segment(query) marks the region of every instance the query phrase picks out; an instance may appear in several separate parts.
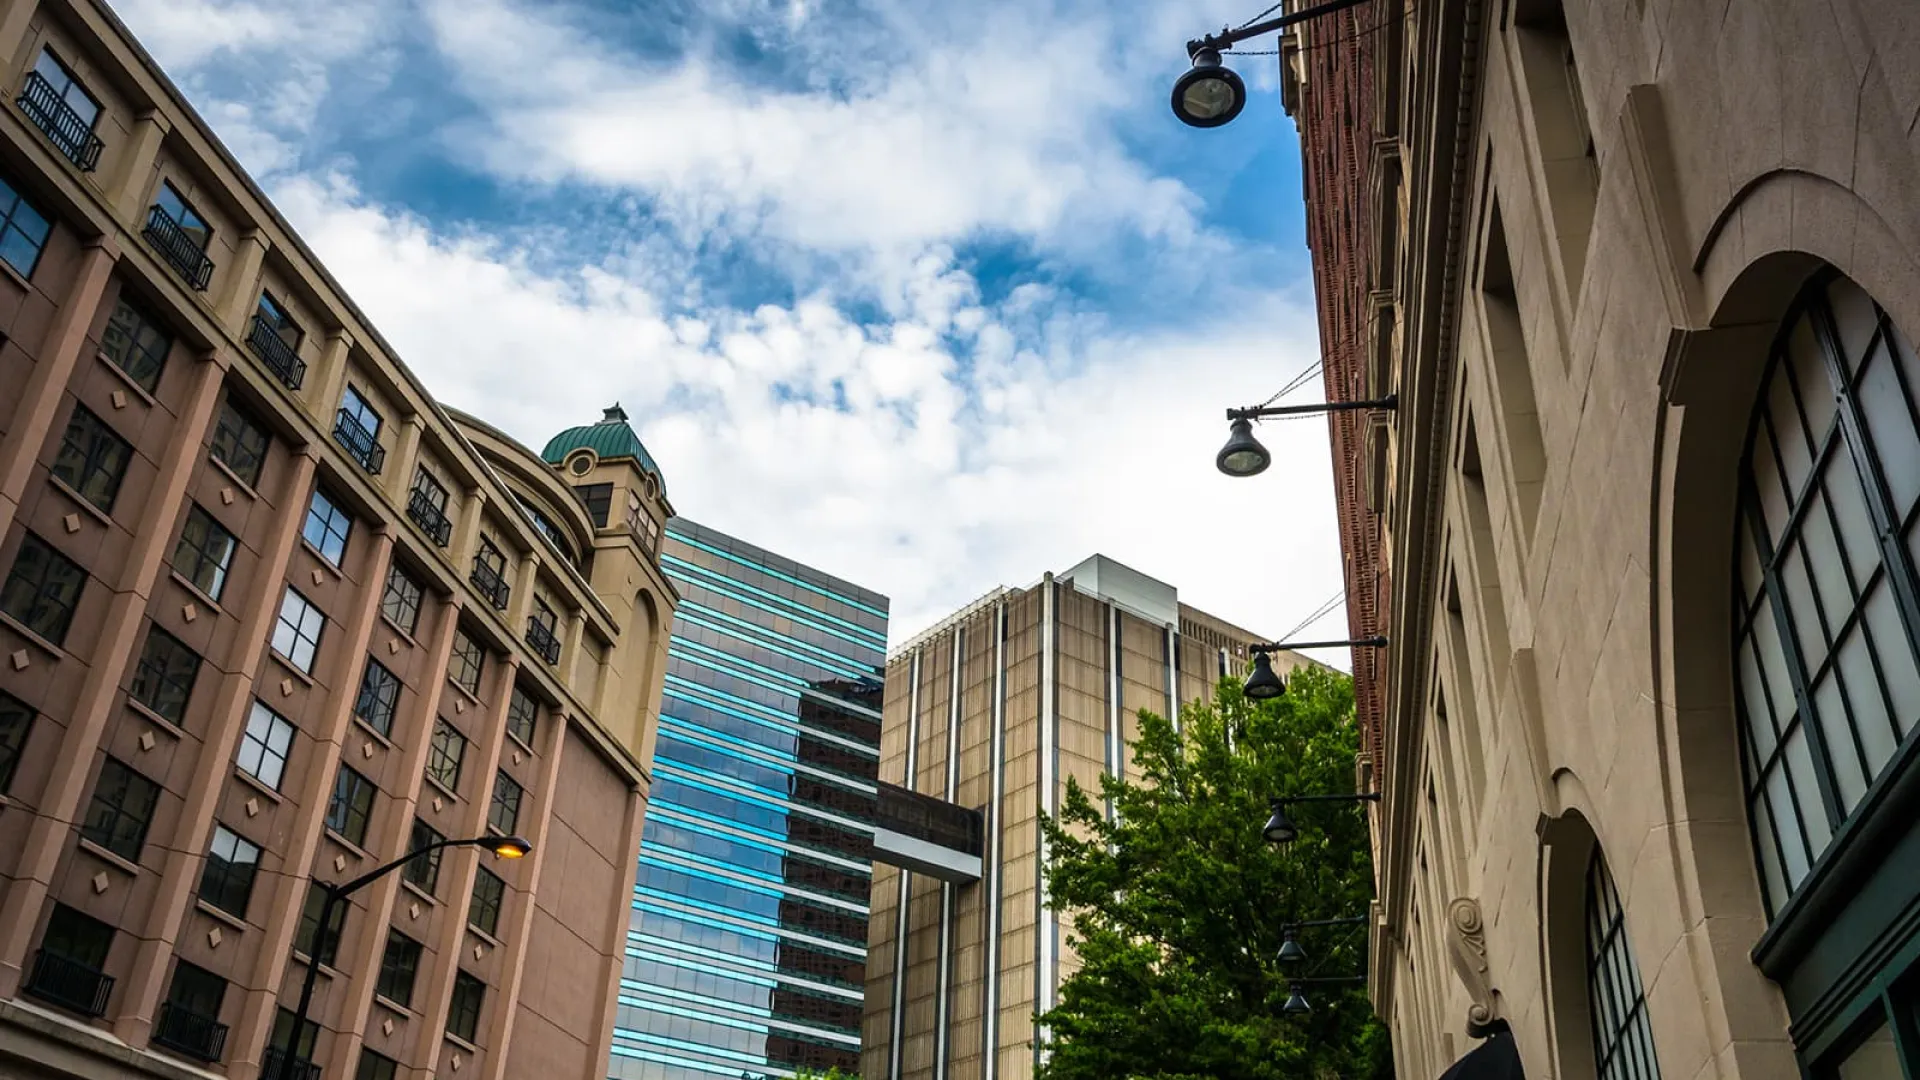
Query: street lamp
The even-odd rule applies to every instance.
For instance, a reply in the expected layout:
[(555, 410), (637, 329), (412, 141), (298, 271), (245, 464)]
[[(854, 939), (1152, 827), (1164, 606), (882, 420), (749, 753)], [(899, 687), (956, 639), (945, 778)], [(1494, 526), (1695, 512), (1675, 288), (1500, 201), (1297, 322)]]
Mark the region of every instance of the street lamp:
[(1280, 846), (1290, 844), (1298, 838), (1298, 829), (1286, 811), (1288, 805), (1303, 803), (1341, 802), (1379, 802), (1380, 796), (1377, 791), (1368, 793), (1294, 796), (1271, 800), (1272, 813), (1261, 834), (1267, 842)]
[(1271, 456), (1252, 434), (1251, 421), (1267, 417), (1307, 415), (1321, 413), (1366, 410), (1394, 410), (1397, 405), (1397, 395), (1390, 394), (1382, 398), (1343, 402), (1336, 402), (1291, 406), (1262, 406), (1227, 409), (1226, 414), (1230, 424), (1230, 438), (1216, 457), (1216, 465), (1223, 474), (1238, 478), (1250, 477), (1264, 471), (1271, 463)]
[(333, 885), (314, 881), (324, 894), (308, 960), (308, 966), (290, 1032), (290, 1046), (280, 1059), (279, 1076), (266, 1076), (263, 1069), (263, 1080), (296, 1080), (293, 1049), (299, 1046), (306, 1025), (322, 956), (327, 955), (329, 924), (334, 908), (355, 892), (423, 854), (450, 847), (477, 847), (492, 851), (498, 858), (521, 859), (533, 849), (531, 843), (520, 836), (488, 836), (477, 838), (438, 841), (413, 850), (401, 857), (373, 869), (343, 884)]
[(1282, 929), (1283, 941), (1277, 958), (1284, 965), (1296, 964), (1307, 959), (1307, 955), (1296, 939), (1296, 931), (1308, 928), (1360, 925), (1370, 922), (1370, 916), (1361, 916), (1303, 921), (1285, 924)]
[(1237, 74), (1222, 65), (1221, 52), (1242, 41), (1358, 5), (1367, 0), (1331, 0), (1325, 3), (1290, 14), (1205, 36), (1186, 43), (1192, 68), (1175, 82), (1171, 99), (1172, 108), (1177, 118), (1190, 126), (1208, 128), (1224, 125), (1236, 117), (1245, 106), (1247, 95), (1245, 84)]
[(1285, 684), (1273, 668), (1270, 654), (1276, 651), (1323, 648), (1385, 648), (1389, 640), (1381, 634), (1365, 638), (1332, 641), (1255, 643), (1249, 647), (1253, 654), (1252, 670), (1243, 684), (1242, 691), (1247, 698), (1258, 701), (1272, 700), (1285, 694)]
[(1298, 988), (1298, 984), (1320, 984), (1359, 983), (1367, 981), (1365, 976), (1338, 976), (1329, 977), (1289, 979), (1289, 995), (1282, 1007), (1282, 1013), (1289, 1016), (1305, 1016), (1312, 1012), (1312, 1006)]

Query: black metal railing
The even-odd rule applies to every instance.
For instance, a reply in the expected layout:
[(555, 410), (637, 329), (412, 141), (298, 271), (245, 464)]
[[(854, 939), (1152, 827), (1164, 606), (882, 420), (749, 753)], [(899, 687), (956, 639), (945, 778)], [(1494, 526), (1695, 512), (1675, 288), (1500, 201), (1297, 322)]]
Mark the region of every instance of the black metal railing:
[(550, 665), (557, 664), (560, 654), (560, 642), (552, 629), (536, 616), (530, 616), (525, 641)]
[(25, 992), (50, 1003), (92, 1017), (104, 1016), (115, 980), (92, 966), (43, 950), (38, 950), (24, 988)]
[(104, 143), (93, 131), (92, 125), (65, 101), (51, 83), (37, 72), (31, 72), (27, 77), (16, 103), (24, 115), (44, 133), (59, 151), (83, 171), (92, 172), (96, 167)]
[(308, 367), (299, 357), (295, 349), (284, 340), (272, 323), (257, 314), (252, 319), (247, 339), (248, 347), (289, 390), (300, 390)]
[(368, 430), (348, 410), (340, 409), (337, 414), (333, 434), (337, 442), (370, 474), (378, 474), (384, 466), (385, 450), (378, 442), (376, 434)]
[(263, 1054), (260, 1080), (322, 1080), (322, 1069), (309, 1060), (290, 1053), (281, 1047), (271, 1047)]
[(426, 491), (416, 488), (410, 492), (407, 505), (407, 514), (437, 546), (444, 547), (450, 542), (451, 522), (443, 508), (437, 504)]
[(218, 1062), (223, 1054), (228, 1027), (213, 1018), (188, 1009), (173, 1002), (162, 1002), (152, 1038), (154, 1042), (206, 1062)]
[(500, 570), (485, 562), (476, 560), (470, 576), (470, 582), (499, 610), (507, 610), (510, 593), (510, 589)]
[(143, 235), (168, 264), (194, 289), (204, 292), (210, 281), (213, 264), (204, 251), (163, 207), (155, 203), (150, 209)]

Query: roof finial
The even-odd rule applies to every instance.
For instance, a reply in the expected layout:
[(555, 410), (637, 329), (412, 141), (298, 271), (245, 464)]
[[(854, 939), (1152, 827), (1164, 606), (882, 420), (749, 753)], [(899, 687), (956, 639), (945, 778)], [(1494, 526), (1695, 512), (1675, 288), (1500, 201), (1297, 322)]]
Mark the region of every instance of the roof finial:
[(611, 406), (603, 411), (603, 422), (625, 422), (629, 419), (628, 415), (617, 401)]

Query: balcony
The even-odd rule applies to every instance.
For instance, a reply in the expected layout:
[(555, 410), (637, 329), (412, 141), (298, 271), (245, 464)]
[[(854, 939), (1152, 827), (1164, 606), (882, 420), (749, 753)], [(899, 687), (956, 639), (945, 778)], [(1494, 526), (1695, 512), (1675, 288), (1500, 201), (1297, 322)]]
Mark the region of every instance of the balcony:
[(553, 630), (537, 617), (530, 617), (527, 628), (526, 641), (549, 665), (557, 665), (560, 655), (561, 645)]
[(91, 172), (96, 168), (103, 144), (88, 122), (61, 97), (52, 84), (37, 72), (30, 72), (15, 103), (26, 117), (43, 132), (58, 150), (82, 171)]
[(203, 1015), (171, 1002), (163, 1002), (152, 1037), (154, 1042), (204, 1062), (218, 1062), (223, 1054), (228, 1027), (212, 1017)]
[(423, 532), (439, 546), (445, 548), (450, 541), (451, 523), (442, 506), (437, 505), (429, 493), (419, 488), (414, 488), (409, 495), (407, 506), (407, 514)]
[(476, 561), (470, 576), (470, 583), (499, 610), (507, 610), (510, 593), (510, 589), (500, 570), (487, 562)]
[(322, 1080), (322, 1071), (319, 1066), (304, 1058), (291, 1054), (281, 1047), (271, 1047), (263, 1054), (260, 1080)]
[(205, 291), (210, 281), (213, 264), (206, 254), (168, 213), (157, 203), (150, 208), (143, 235), (161, 257), (196, 291)]
[(104, 1016), (115, 980), (92, 966), (42, 950), (37, 951), (24, 988), (25, 992), (44, 1001), (89, 1017)]
[(259, 315), (254, 315), (247, 339), (248, 347), (289, 390), (299, 390), (303, 384), (308, 365), (298, 357), (294, 348), (283, 339), (273, 325)]
[(375, 434), (367, 429), (346, 409), (340, 409), (333, 430), (334, 438), (367, 473), (377, 475), (384, 466), (385, 450), (378, 442)]

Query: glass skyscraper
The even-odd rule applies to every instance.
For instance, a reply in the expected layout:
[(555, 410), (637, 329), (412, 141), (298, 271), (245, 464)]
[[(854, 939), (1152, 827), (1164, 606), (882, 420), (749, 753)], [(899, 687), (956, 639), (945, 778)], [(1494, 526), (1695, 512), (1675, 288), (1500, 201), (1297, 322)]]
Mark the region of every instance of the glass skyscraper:
[(674, 619), (654, 767), (609, 1071), (614, 1080), (701, 1080), (789, 1076), (801, 1068), (858, 1070), (888, 604), (887, 598), (683, 519), (670, 522), (660, 564), (682, 597)]

